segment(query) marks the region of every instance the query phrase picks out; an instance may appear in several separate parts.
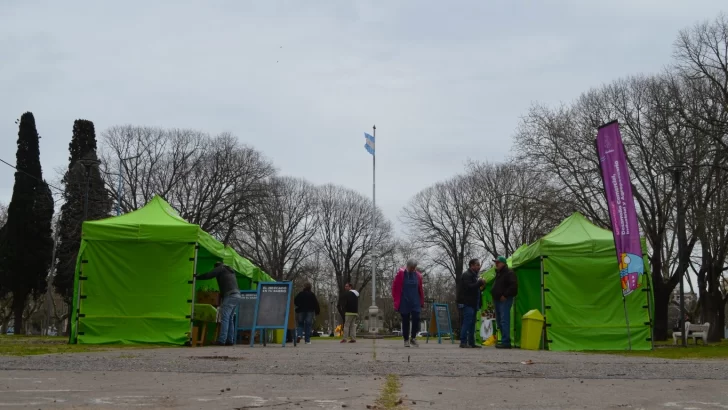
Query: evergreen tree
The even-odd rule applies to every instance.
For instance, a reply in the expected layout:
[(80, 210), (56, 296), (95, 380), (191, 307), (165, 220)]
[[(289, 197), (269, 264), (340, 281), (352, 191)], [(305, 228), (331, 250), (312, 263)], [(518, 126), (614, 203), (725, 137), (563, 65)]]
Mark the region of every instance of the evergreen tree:
[(80, 161), (85, 160), (97, 160), (96, 151), (97, 144), (93, 122), (87, 120), (79, 119), (74, 122), (72, 138), (69, 147), (70, 156), (68, 169), (62, 180), (65, 186), (64, 197), (65, 201), (61, 209), (61, 214), (59, 224), (59, 241), (56, 252), (56, 274), (53, 281), (54, 288), (64, 299), (66, 303), (71, 304), (73, 295), (73, 282), (77, 256), (80, 244), (82, 224), (84, 219), (84, 204), (87, 182), (89, 187), (88, 210), (87, 220), (94, 220), (108, 217), (111, 205), (111, 201), (100, 174), (99, 168), (95, 166), (90, 168), (87, 181), (87, 170)]
[(37, 298), (45, 292), (47, 287), (46, 279), (51, 265), (53, 243), (51, 226), (54, 202), (48, 185), (43, 181), (39, 150), (39, 138), (33, 114), (28, 112), (22, 115), (20, 121), (17, 146), (15, 182), (11, 201), (8, 208), (7, 221), (0, 235), (0, 288), (12, 293), (13, 301), (14, 325), (16, 334), (24, 334), (23, 313), (28, 297)]

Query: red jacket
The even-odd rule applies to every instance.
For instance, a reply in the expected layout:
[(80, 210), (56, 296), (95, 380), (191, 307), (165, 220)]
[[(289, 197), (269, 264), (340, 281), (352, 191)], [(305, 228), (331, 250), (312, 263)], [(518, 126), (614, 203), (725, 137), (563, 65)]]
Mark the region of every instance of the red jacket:
[[(393, 282), (392, 287), (392, 294), (394, 303), (394, 307), (395, 311), (399, 311), (400, 304), (404, 278), (405, 268), (401, 268), (397, 273)], [(418, 279), (418, 285), (421, 305), (424, 309), (424, 304), (425, 300), (423, 286), (422, 274), (420, 272), (416, 272)]]

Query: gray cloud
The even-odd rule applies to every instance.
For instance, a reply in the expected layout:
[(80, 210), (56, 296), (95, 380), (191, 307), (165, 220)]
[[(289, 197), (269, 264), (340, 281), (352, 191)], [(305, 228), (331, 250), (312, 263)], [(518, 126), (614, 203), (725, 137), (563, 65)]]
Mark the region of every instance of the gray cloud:
[[(508, 155), (517, 120), (534, 100), (552, 104), (575, 99), (581, 91), (626, 75), (659, 71), (671, 61), (672, 43), (679, 30), (717, 14), (723, 1), (613, 1), (609, 2), (557, 1), (536, 5), (523, 1), (501, 2), (464, 1), (445, 8), (445, 3), (430, 1), (364, 1), (150, 2), (95, 2), (5, 1), (0, 21), (0, 158), (14, 162), (17, 128), (13, 121), (25, 111), (34, 111), (41, 136), (42, 160), (46, 176), (65, 166), (73, 119), (84, 118), (94, 121), (98, 132), (117, 123), (194, 128), (213, 133), (229, 131), (269, 155), (284, 174), (302, 176), (316, 183), (335, 182), (371, 195), (371, 158), (364, 149), (363, 133), (377, 123), (378, 202), (393, 221), (410, 196), (426, 186), (459, 172), (465, 159), (500, 160)], [(13, 171), (3, 165), (0, 174), (0, 201), (10, 201)]]

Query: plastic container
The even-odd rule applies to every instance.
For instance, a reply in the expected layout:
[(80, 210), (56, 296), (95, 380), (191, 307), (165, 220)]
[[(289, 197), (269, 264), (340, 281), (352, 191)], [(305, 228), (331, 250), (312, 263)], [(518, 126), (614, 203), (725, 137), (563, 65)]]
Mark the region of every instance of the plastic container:
[(521, 349), (530, 350), (539, 350), (541, 342), (543, 327), (545, 320), (542, 314), (538, 310), (534, 309), (529, 311), (522, 316)]

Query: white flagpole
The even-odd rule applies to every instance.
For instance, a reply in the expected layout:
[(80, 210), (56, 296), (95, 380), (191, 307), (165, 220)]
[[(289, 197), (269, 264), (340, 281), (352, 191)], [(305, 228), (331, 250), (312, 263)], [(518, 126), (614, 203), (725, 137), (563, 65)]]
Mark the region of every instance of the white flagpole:
[(373, 126), (374, 148), (372, 155), (373, 163), (372, 161), (373, 169), (372, 167), (373, 175), (373, 205), (371, 222), (372, 228), (372, 239), (371, 262), (372, 298), (372, 304), (369, 309), (370, 325), (370, 332), (375, 333), (378, 327), (378, 308), (376, 304), (376, 258), (374, 246), (376, 223), (376, 173), (375, 168), (376, 160), (375, 162), (376, 144), (376, 125)]

